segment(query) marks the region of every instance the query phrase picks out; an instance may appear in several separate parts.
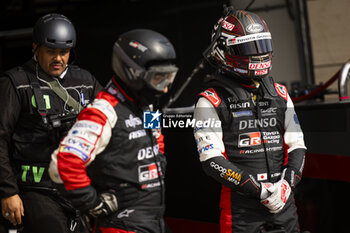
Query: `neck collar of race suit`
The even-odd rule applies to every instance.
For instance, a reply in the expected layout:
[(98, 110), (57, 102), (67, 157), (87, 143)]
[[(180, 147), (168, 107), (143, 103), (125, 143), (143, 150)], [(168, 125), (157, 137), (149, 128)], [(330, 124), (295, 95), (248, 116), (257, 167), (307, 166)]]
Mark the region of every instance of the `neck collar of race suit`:
[(214, 87), (220, 87), (227, 90), (237, 90), (242, 89), (253, 94), (258, 94), (263, 96), (268, 99), (272, 97), (276, 97), (278, 95), (276, 91), (273, 78), (269, 76), (264, 76), (258, 81), (249, 80), (249, 83), (245, 82), (241, 82), (241, 79), (218, 72), (206, 77), (204, 81), (207, 88)]
[(116, 87), (118, 88), (125, 98), (132, 102), (136, 104), (141, 108), (156, 104), (159, 99), (163, 94), (164, 93), (155, 90), (149, 87), (145, 84), (140, 90), (134, 90), (124, 83), (121, 79), (116, 76), (113, 76), (112, 80)]
[(239, 84), (242, 86), (249, 89), (258, 89), (260, 87), (260, 83), (256, 81), (253, 80), (251, 84), (241, 83)]
[(125, 85), (123, 83), (118, 77), (114, 76), (112, 77), (112, 81), (117, 88), (122, 94), (125, 98), (132, 102), (135, 102), (135, 100), (133, 92)]

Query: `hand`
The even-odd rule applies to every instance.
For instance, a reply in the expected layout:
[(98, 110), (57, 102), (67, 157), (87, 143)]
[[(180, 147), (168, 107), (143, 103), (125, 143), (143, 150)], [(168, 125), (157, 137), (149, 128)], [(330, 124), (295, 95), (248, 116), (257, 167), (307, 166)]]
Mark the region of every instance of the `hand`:
[(138, 193), (139, 193), (138, 189), (134, 186), (127, 183), (122, 183), (114, 190), (112, 189), (107, 192), (101, 193), (99, 197), (100, 202), (94, 208), (89, 210), (89, 214), (94, 217), (101, 216), (105, 216), (115, 212), (119, 209), (123, 209), (132, 206), (138, 199)]
[(18, 223), (18, 225), (22, 223), (22, 216), (24, 216), (24, 209), (22, 201), (18, 194), (15, 194), (15, 195), (5, 198), (1, 199), (2, 215), (3, 215), (5, 219), (9, 220), (15, 227)]
[(118, 203), (116, 195), (112, 192), (104, 192), (106, 193), (101, 193), (99, 196), (99, 201), (95, 208), (89, 210), (88, 213), (95, 218), (99, 216), (106, 216), (115, 212), (118, 210)]
[(266, 189), (266, 190), (272, 194), (266, 198), (261, 200), (261, 203), (267, 207), (270, 211), (272, 213), (277, 213), (281, 211), (286, 203), (290, 195), (291, 191), (291, 189), (289, 183), (284, 179), (284, 175), (282, 175), (282, 179), (276, 183)]
[[(275, 190), (271, 190), (273, 186), (273, 184), (271, 183), (261, 183), (261, 188), (260, 199), (263, 200), (264, 200), (269, 197), (272, 193), (271, 191), (273, 191)], [(270, 187), (270, 191), (268, 190)]]

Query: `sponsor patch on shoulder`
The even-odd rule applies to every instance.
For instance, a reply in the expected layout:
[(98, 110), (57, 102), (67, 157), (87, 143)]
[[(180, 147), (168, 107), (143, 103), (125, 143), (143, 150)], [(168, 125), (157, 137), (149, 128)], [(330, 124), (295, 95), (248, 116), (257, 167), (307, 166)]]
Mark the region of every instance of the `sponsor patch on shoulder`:
[(217, 93), (213, 88), (210, 88), (204, 91), (205, 92), (200, 93), (200, 95), (205, 97), (206, 98), (216, 107), (218, 107), (221, 102), (221, 100)]
[(87, 154), (80, 150), (74, 147), (68, 146), (63, 145), (63, 146), (60, 147), (60, 152), (67, 152), (75, 155), (82, 159), (85, 163), (86, 162), (89, 160), (89, 156)]
[(276, 83), (275, 82), (275, 87), (277, 92), (280, 96), (286, 100), (288, 99), (288, 95), (287, 88), (283, 85)]
[(95, 122), (88, 120), (79, 120), (73, 125), (72, 129), (75, 130), (75, 129), (82, 130), (87, 130), (97, 135), (99, 135), (103, 132), (102, 131), (103, 126)]

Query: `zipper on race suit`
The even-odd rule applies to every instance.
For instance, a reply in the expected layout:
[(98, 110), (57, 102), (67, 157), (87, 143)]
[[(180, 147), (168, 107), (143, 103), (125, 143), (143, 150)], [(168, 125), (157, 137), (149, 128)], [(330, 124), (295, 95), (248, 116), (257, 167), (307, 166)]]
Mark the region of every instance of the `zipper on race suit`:
[[(260, 100), (260, 96), (259, 95), (255, 95), (252, 93), (251, 92), (252, 97), (252, 101), (255, 107), (256, 113), (255, 117), (257, 121), (258, 120), (262, 118), (261, 113), (259, 104), (258, 104)], [(262, 138), (260, 138), (262, 146), (263, 146), (264, 150), (266, 165), (267, 174), (268, 178), (268, 181), (271, 181), (271, 177), (270, 166), (268, 158), (268, 154), (267, 152), (265, 142), (264, 144)], [(263, 135), (261, 126), (258, 124), (257, 123), (258, 129), (259, 131), (261, 136), (260, 137)]]

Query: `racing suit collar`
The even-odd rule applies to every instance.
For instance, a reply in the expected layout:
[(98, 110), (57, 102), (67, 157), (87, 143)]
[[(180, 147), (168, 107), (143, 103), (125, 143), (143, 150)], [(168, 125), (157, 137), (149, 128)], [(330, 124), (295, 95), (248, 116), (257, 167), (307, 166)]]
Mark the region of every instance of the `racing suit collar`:
[(247, 84), (245, 83), (239, 83), (244, 87), (250, 89), (258, 89), (260, 86), (260, 84), (258, 83)]
[(135, 102), (135, 99), (130, 96), (133, 94), (131, 93), (131, 95), (127, 94), (131, 92), (131, 91), (124, 85), (122, 83), (117, 77), (113, 75), (112, 80), (113, 82), (123, 95), (125, 98), (132, 102)]

